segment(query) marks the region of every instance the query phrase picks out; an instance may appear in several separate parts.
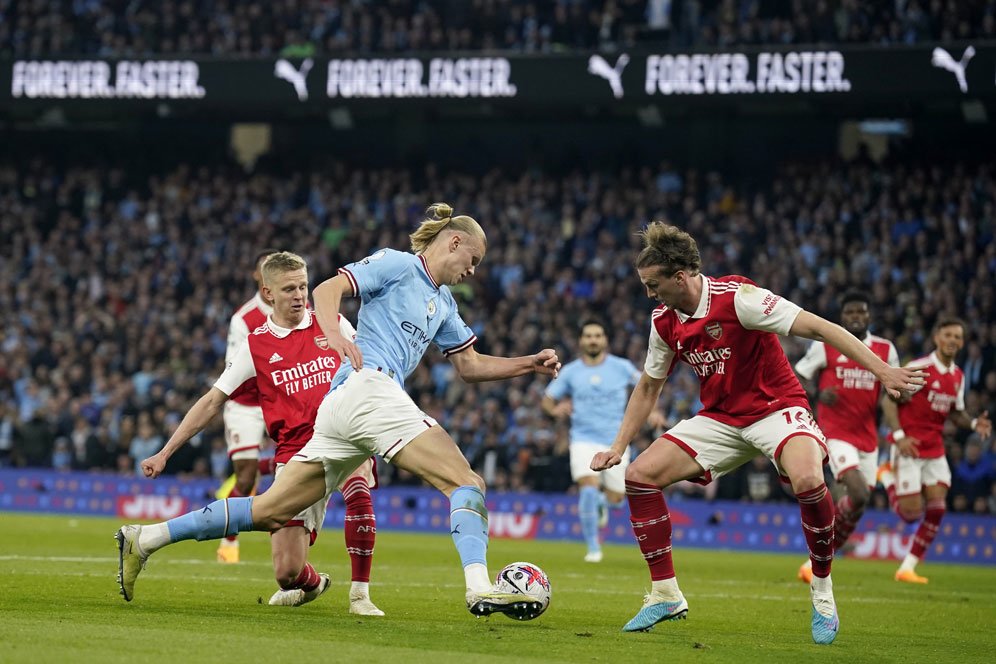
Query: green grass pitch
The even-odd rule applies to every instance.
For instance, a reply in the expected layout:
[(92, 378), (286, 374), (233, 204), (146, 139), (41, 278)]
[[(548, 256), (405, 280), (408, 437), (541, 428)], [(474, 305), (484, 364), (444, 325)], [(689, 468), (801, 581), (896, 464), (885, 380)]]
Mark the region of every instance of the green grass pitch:
[(0, 513), (0, 662), (110, 663), (179, 662), (241, 663), (322, 662), (390, 662), (394, 664), (469, 662), (818, 662), (991, 662), (996, 651), (996, 572), (990, 568), (924, 563), (920, 570), (932, 579), (929, 586), (911, 587), (892, 581), (895, 564), (840, 559), (833, 573), (842, 625), (836, 644), (816, 647), (810, 639), (808, 589), (794, 578), (801, 556), (676, 549), (675, 557), (680, 583), (690, 605), (689, 620), (661, 624), (649, 633), (623, 634), (619, 629), (639, 607), (650, 580), (636, 546), (608, 546), (602, 564), (584, 564), (582, 544), (560, 542), (492, 540), (488, 556), (493, 573), (508, 561), (525, 560), (541, 565), (551, 578), (554, 599), (548, 612), (535, 621), (519, 623), (498, 615), (483, 620), (472, 617), (464, 606), (462, 573), (449, 536), (379, 532), (371, 597), (388, 615), (384, 618), (361, 618), (348, 614), (349, 568), (340, 530), (325, 531), (310, 554), (317, 570), (331, 572), (334, 585), (320, 600), (300, 608), (270, 607), (265, 603), (275, 589), (269, 562), (268, 536), (254, 533), (242, 536), (242, 564), (225, 566), (214, 563), (215, 543), (182, 542), (154, 555), (137, 584), (134, 602), (123, 602), (115, 581), (117, 555), (112, 535), (120, 523), (111, 519)]

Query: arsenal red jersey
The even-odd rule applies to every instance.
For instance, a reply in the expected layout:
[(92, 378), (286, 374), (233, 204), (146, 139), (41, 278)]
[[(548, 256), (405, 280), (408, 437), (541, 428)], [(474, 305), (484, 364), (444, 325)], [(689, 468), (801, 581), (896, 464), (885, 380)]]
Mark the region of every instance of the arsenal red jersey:
[(919, 439), (918, 455), (922, 458), (939, 458), (945, 455), (942, 435), (944, 423), (952, 409), (959, 411), (964, 410), (964, 375), (961, 369), (953, 363), (950, 367), (946, 367), (937, 356), (935, 352), (926, 357), (909, 362), (909, 366), (925, 366), (926, 380), (924, 387), (915, 393), (908, 402), (899, 404), (898, 411), (900, 426), (906, 435)]
[(653, 312), (650, 340), (645, 371), (651, 377), (660, 379), (669, 376), (676, 358), (688, 364), (700, 378), (700, 397), (703, 407), (699, 414), (736, 427), (745, 427), (778, 410), (796, 406), (809, 409), (808, 400), (783, 351), (776, 334), (787, 335), (802, 308), (756, 285), (745, 277), (733, 275), (714, 279), (703, 276), (702, 296), (695, 312), (689, 316), (663, 305)]
[[(861, 451), (874, 452), (878, 448), (877, 412), (881, 391), (881, 384), (871, 372), (824, 342), (814, 341), (803, 358), (795, 366), (795, 370), (806, 379), (812, 379), (819, 371), (818, 386), (820, 391), (836, 387), (837, 401), (832, 405), (817, 403), (817, 421), (827, 438), (845, 441)], [(868, 334), (863, 341), (875, 355), (892, 366), (899, 366), (898, 353), (891, 342), (880, 337)]]
[[(284, 464), (310, 440), (317, 411), (341, 362), (338, 354), (331, 350), (315, 316), (308, 310), (302, 322), (297, 328), (290, 330), (277, 326), (270, 317), (251, 333), (215, 386), (227, 394), (233, 394), (248, 381), (254, 381), (259, 389), (260, 404), (268, 434), (276, 443), (275, 462)], [(355, 331), (348, 321), (339, 315), (340, 331), (348, 338), (355, 338)]]
[[(231, 318), (227, 341), (226, 358), (226, 366), (231, 362), (236, 352), (241, 346), (252, 331), (264, 324), (267, 318), (272, 312), (272, 307), (264, 301), (258, 292), (255, 296), (240, 307)], [(245, 406), (260, 406), (258, 390), (254, 381), (248, 381), (234, 393), (230, 395), (230, 400)]]

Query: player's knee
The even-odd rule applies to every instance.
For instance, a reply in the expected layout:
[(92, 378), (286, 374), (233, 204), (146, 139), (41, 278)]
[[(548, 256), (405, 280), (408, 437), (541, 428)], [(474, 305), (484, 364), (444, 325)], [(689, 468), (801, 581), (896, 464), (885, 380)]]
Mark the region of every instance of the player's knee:
[(274, 560), (274, 577), (279, 587), (283, 589), (292, 588), (299, 577), (303, 568), (303, 564), (293, 562), (284, 560)]
[(899, 505), (896, 510), (897, 515), (906, 523), (909, 524), (917, 523), (923, 517), (923, 513), (922, 509)]
[(643, 468), (643, 464), (635, 462), (627, 467), (625, 474), (625, 482), (630, 483), (649, 484), (657, 486), (666, 486), (670, 483), (661, 483), (661, 478), (657, 475), (649, 472)]
[(824, 478), (821, 471), (819, 473), (809, 470), (796, 473), (789, 477), (793, 491), (797, 495), (810, 491), (824, 485)]

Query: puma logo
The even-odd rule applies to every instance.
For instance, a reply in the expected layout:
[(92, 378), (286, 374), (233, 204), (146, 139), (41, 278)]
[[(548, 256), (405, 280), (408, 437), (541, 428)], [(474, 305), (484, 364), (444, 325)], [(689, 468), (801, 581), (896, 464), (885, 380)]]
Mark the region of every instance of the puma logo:
[(284, 59), (277, 60), (275, 64), (274, 75), (278, 78), (282, 79), (290, 83), (294, 88), (299, 100), (303, 102), (308, 100), (309, 95), (306, 82), (307, 76), (313, 66), (314, 62), (312, 58), (306, 58), (301, 64), (300, 69), (296, 69), (290, 62)]
[(931, 62), (933, 66), (946, 70), (954, 74), (958, 83), (959, 87), (963, 93), (968, 93), (968, 88), (965, 73), (968, 64), (971, 59), (976, 53), (974, 47), (970, 45), (965, 50), (960, 60), (956, 61), (946, 50), (940, 47), (935, 47), (932, 52)]
[(621, 80), (621, 76), (624, 69), (628, 63), (630, 58), (627, 54), (621, 54), (617, 60), (615, 66), (610, 66), (606, 60), (600, 55), (595, 54), (590, 57), (588, 63), (588, 72), (592, 74), (603, 78), (607, 80), (612, 90), (614, 96), (618, 99), (624, 97), (624, 91)]

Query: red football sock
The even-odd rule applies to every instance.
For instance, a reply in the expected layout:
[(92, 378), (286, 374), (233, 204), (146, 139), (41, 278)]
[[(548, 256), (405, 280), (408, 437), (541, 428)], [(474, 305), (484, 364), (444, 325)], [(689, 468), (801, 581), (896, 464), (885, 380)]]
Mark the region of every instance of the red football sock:
[(301, 589), (305, 591), (311, 591), (319, 586), (321, 579), (318, 574), (310, 563), (306, 563), (298, 577), (288, 586), (281, 586), (283, 590)]
[(862, 516), (864, 510), (855, 510), (849, 496), (845, 493), (838, 501), (835, 506), (834, 531), (834, 551), (839, 550), (846, 542), (853, 532), (858, 522)]
[(354, 477), (346, 482), (342, 489), (346, 507), (344, 530), (346, 546), (351, 562), (352, 582), (369, 582), (376, 536), (376, 518), (373, 509), (370, 491), (366, 479), (359, 477)]
[(834, 546), (834, 504), (825, 483), (815, 488), (796, 495), (800, 508), (801, 520), (810, 555), (814, 576), (824, 578), (830, 575)]
[(671, 551), (671, 542), (672, 530), (670, 516), (661, 489), (654, 485), (626, 481), (625, 486), (626, 496), (630, 507), (632, 528), (641, 550), (650, 570), (651, 577), (653, 581), (675, 578), (675, 574)]
[(939, 526), (946, 512), (946, 507), (943, 499), (927, 500), (924, 517), (916, 532), (911, 546), (910, 553), (918, 558), (922, 559), (939, 531)]

